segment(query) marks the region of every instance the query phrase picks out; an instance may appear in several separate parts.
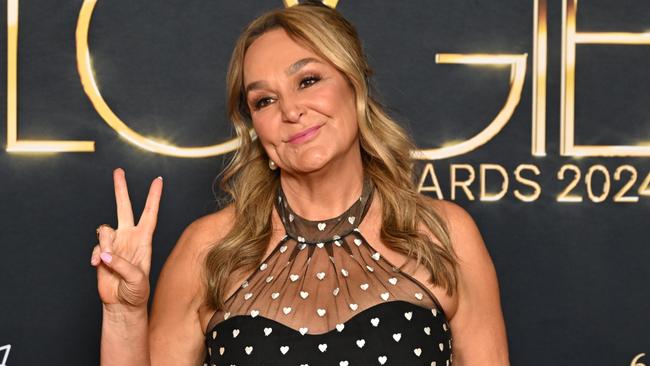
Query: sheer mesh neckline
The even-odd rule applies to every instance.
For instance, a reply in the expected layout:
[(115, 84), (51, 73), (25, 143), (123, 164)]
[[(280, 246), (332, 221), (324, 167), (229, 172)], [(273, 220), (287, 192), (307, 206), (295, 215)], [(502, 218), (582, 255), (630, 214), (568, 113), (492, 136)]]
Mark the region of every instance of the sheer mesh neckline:
[(242, 316), (274, 321), (293, 329), (303, 335), (323, 334), (342, 327), (347, 322), (377, 305), (406, 302), (432, 311), (434, 318), (439, 310), (444, 314), (432, 292), (416, 279), (402, 271), (387, 260), (368, 242), (358, 228), (370, 207), (374, 187), (370, 179), (365, 178), (361, 196), (342, 214), (332, 219), (317, 221), (307, 220), (293, 213), (280, 188), (275, 204), (287, 234), (275, 246), (270, 253), (213, 315), (208, 324), (207, 333), (223, 327)]
[(291, 208), (281, 187), (278, 187), (278, 195), (276, 201), (276, 208), (284, 226), (287, 236), (301, 243), (312, 244), (328, 243), (339, 239), (351, 233), (359, 225), (369, 208), (374, 187), (371, 180), (365, 176), (363, 183), (363, 187), (361, 195), (350, 207), (341, 214), (333, 218), (322, 220), (309, 220), (302, 217), (295, 213)]

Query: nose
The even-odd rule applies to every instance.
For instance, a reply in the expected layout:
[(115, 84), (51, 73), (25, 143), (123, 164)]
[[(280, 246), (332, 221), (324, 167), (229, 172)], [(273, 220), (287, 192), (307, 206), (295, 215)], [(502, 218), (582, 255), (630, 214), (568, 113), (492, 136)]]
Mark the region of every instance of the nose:
[(306, 110), (304, 106), (300, 102), (296, 100), (284, 99), (279, 101), (281, 109), (283, 121), (294, 123), (299, 122), (301, 117), (305, 114)]

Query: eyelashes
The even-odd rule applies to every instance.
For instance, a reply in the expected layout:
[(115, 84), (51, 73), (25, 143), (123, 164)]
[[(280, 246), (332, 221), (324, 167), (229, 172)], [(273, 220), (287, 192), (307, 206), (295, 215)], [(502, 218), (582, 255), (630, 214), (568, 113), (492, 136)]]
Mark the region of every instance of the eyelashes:
[[(307, 88), (319, 82), (322, 78), (317, 75), (307, 75), (302, 78), (299, 83), (298, 88), (303, 89)], [(272, 103), (273, 97), (263, 96), (254, 100), (252, 104), (254, 110), (259, 110)]]

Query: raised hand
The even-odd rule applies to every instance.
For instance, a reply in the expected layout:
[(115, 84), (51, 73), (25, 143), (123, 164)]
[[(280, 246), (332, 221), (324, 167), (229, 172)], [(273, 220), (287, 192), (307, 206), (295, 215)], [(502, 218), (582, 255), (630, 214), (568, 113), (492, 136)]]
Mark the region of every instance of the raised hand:
[(154, 179), (150, 187), (145, 206), (137, 225), (134, 225), (134, 219), (124, 171), (119, 168), (113, 172), (118, 224), (117, 230), (105, 224), (98, 228), (99, 243), (94, 248), (91, 259), (91, 264), (97, 267), (98, 291), (105, 308), (139, 308), (146, 307), (150, 291), (149, 278), (152, 248), (152, 239), (156, 224), (162, 190), (163, 182), (161, 177)]

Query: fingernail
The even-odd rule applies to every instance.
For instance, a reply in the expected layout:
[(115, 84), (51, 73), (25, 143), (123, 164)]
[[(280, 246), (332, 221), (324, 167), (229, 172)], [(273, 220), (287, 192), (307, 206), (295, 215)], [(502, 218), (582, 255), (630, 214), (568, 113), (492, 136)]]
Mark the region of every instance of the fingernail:
[(159, 176), (155, 179), (158, 179), (163, 180), (163, 177), (161, 176)]
[(104, 252), (100, 254), (100, 258), (106, 263), (110, 263), (112, 259), (112, 258), (111, 254), (107, 252)]

